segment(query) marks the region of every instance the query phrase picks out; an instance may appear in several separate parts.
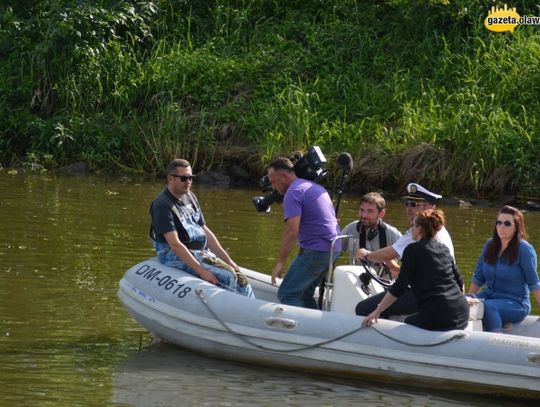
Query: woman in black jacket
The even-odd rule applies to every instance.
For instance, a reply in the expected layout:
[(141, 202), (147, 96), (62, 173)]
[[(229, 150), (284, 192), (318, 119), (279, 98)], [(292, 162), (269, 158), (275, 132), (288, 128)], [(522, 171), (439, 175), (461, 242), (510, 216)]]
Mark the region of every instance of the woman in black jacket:
[(362, 325), (369, 326), (376, 322), (382, 312), (392, 304), (410, 286), (418, 305), (418, 312), (407, 317), (404, 322), (425, 329), (439, 331), (445, 331), (455, 329), (463, 329), (467, 326), (469, 317), (469, 305), (463, 293), (463, 280), (446, 246), (432, 239), (445, 223), (442, 211), (430, 209), (420, 213), (415, 217), (412, 232), (415, 243), (411, 244), (405, 249), (402, 259), (401, 271), (396, 281), (388, 291), (375, 310), (364, 319)]

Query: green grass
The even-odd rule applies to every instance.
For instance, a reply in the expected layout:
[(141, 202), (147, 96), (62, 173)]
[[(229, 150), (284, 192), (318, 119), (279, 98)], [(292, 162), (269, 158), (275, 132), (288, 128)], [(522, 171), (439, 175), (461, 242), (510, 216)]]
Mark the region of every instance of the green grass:
[[(357, 164), (349, 180), (357, 188), (399, 188), (411, 179), (424, 182), (444, 192), (466, 192), (481, 196), (509, 193), (540, 196), (540, 122), (540, 27), (520, 27), (513, 33), (491, 33), (482, 26), (492, 1), (316, 1), (254, 0), (185, 2), (170, 0), (132, 2), (44, 0), (40, 2), (10, 2), (0, 7), (0, 52), (6, 56), (0, 68), (0, 163), (8, 166), (29, 158), (54, 166), (82, 160), (97, 169), (127, 168), (140, 172), (161, 172), (168, 159), (182, 155), (193, 162), (197, 170), (217, 168), (223, 164), (223, 151), (231, 144), (255, 146), (261, 159), (256, 171), (271, 157), (305, 149), (317, 143), (329, 157), (348, 150)], [(521, 15), (538, 15), (538, 10), (533, 0), (514, 3)]]

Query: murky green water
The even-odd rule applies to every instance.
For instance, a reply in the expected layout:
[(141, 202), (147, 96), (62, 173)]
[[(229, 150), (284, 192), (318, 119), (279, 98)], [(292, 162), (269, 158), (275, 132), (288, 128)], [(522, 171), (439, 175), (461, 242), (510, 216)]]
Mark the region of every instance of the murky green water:
[[(161, 182), (87, 177), (64, 178), (45, 175), (10, 175), (4, 169), (0, 176), (0, 404), (22, 406), (125, 405), (238, 405), (243, 386), (255, 386), (243, 405), (305, 405), (306, 400), (328, 406), (354, 404), (361, 398), (364, 405), (434, 405), (458, 403), (458, 399), (446, 399), (438, 395), (377, 387), (366, 388), (367, 384), (330, 381), (289, 372), (253, 368), (207, 359), (175, 348), (166, 350), (153, 348), (139, 354), (142, 330), (124, 311), (116, 296), (118, 280), (131, 265), (154, 254), (148, 240), (148, 204), (162, 188)], [(243, 266), (270, 273), (278, 250), (282, 227), (281, 208), (275, 204), (271, 214), (256, 214), (250, 199), (260, 191), (213, 189), (194, 186), (208, 223), (237, 262)], [(470, 274), (485, 239), (490, 235), (496, 209), (444, 207), (460, 268), (466, 274)], [(396, 202), (390, 202), (386, 220), (402, 230), (406, 228), (403, 208)], [(527, 213), (527, 220), (532, 244), (540, 248), (540, 213)], [(357, 212), (357, 198), (342, 198), (340, 218), (343, 224), (352, 220)], [(143, 334), (143, 346), (149, 339)], [(265, 380), (266, 385), (254, 385)]]

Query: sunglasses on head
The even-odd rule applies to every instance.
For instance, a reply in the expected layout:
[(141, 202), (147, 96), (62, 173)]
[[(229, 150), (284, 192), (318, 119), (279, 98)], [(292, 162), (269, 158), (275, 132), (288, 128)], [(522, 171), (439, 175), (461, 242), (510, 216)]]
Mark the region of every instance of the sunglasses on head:
[(496, 226), (500, 226), (509, 227), (513, 225), (513, 223), (507, 220), (503, 221), (497, 220), (495, 223)]
[(171, 174), (172, 177), (178, 178), (183, 182), (189, 181), (193, 181), (195, 177), (194, 175), (187, 176), (185, 175), (181, 175)]
[(418, 205), (422, 205), (424, 204), (423, 202), (419, 202), (412, 200), (406, 200), (408, 201), (404, 201), (405, 208), (406, 207), (416, 208)]

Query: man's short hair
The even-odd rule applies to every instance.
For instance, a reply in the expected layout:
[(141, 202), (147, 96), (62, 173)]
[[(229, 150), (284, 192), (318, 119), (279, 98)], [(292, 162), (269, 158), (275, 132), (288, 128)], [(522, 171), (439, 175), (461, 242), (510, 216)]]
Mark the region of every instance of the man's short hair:
[(376, 192), (369, 192), (361, 197), (360, 200), (360, 204), (365, 202), (366, 203), (375, 204), (377, 208), (378, 212), (380, 212), (386, 208), (386, 202), (382, 195)]
[(182, 159), (173, 159), (167, 166), (165, 171), (166, 175), (172, 175), (176, 173), (176, 169), (179, 167), (186, 168), (191, 166), (191, 165), (188, 160)]
[(280, 171), (294, 172), (294, 166), (290, 159), (284, 157), (280, 157), (273, 160), (273, 161), (268, 164), (267, 169), (271, 168), (275, 171)]

